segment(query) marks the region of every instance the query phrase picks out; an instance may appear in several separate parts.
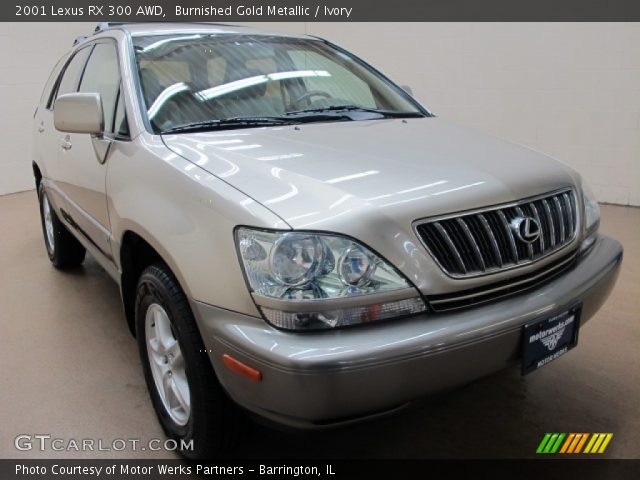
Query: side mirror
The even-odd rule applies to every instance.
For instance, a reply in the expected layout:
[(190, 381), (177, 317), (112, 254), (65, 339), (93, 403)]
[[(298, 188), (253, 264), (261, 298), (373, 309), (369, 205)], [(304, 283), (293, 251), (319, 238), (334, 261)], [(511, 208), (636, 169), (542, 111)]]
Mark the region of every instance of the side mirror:
[(59, 96), (54, 105), (54, 124), (56, 129), (63, 132), (72, 133), (84, 133), (96, 135), (103, 133), (104, 129), (104, 118), (101, 97), (99, 93), (72, 93)]
[(411, 96), (413, 96), (413, 92), (411, 87), (407, 85), (401, 85), (400, 87), (407, 93)]

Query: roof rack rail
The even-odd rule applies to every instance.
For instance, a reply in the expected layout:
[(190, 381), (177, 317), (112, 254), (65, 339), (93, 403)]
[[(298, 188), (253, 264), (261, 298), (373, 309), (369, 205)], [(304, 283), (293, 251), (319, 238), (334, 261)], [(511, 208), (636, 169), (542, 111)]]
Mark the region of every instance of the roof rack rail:
[(93, 33), (98, 33), (106, 30), (113, 27), (126, 24), (129, 23), (134, 23), (132, 22), (101, 22), (96, 25), (96, 26)]
[[(137, 24), (152, 23), (156, 22), (101, 22), (96, 25), (93, 33), (95, 34), (117, 26), (126, 25)], [(240, 25), (232, 25), (227, 23), (215, 22), (185, 22), (191, 24), (203, 25), (216, 26), (228, 26), (239, 27), (241, 28), (246, 26)]]
[[(118, 26), (135, 24), (148, 23), (154, 23), (152, 22), (101, 22), (96, 25), (92, 34), (93, 35), (103, 32), (107, 30)], [(225, 23), (215, 22), (187, 22), (193, 24), (209, 25), (218, 26), (226, 26), (245, 27), (242, 25), (233, 25)], [(80, 35), (73, 40), (73, 47), (85, 40), (90, 36), (88, 35)]]

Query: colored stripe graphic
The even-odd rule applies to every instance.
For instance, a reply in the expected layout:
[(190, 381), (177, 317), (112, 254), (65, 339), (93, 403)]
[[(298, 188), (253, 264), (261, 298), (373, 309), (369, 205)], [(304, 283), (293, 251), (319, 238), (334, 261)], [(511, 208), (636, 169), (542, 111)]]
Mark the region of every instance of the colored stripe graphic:
[(550, 433), (546, 433), (539, 445), (536, 451), (537, 454), (543, 453), (543, 451), (547, 443), (551, 436), (551, 434)]
[(559, 453), (563, 454), (566, 453), (566, 452), (573, 441), (575, 437), (575, 433), (570, 433), (567, 438), (567, 439), (563, 445)]
[(536, 450), (536, 454), (578, 454), (582, 453), (587, 454), (602, 454), (606, 449), (613, 436), (613, 433), (571, 433), (567, 434), (563, 433), (545, 433), (541, 441)]
[(592, 435), (584, 451), (584, 453), (591, 453), (592, 446), (594, 445), (595, 441), (598, 436), (598, 434), (592, 434)]
[(565, 433), (546, 433), (539, 445), (535, 453), (544, 454), (553, 454), (557, 452), (562, 442), (566, 435)]
[(613, 435), (612, 433), (607, 433), (605, 439), (602, 443), (598, 452), (600, 454), (604, 453), (604, 452), (610, 441)]
[(597, 453), (598, 450), (603, 440), (605, 435), (603, 434), (597, 434), (598, 436), (592, 448), (591, 453)]
[(604, 453), (613, 435), (612, 433), (600, 433), (596, 434), (594, 433), (587, 446), (584, 453), (598, 454)]
[(577, 445), (581, 438), (582, 434), (578, 433), (576, 433), (574, 437), (574, 439), (567, 452), (567, 453), (571, 454), (575, 452), (574, 451)]
[(558, 435), (557, 433), (553, 433), (550, 438), (545, 447), (543, 451), (543, 453), (552, 453), (551, 450), (554, 445)]
[(578, 454), (579, 453), (580, 453), (589, 435), (588, 433), (583, 433), (582, 435), (581, 433), (581, 438), (578, 443), (575, 449), (574, 453)]
[(558, 450), (561, 444), (561, 443), (565, 436), (565, 433), (560, 433), (555, 443), (551, 449), (549, 453), (555, 454)]

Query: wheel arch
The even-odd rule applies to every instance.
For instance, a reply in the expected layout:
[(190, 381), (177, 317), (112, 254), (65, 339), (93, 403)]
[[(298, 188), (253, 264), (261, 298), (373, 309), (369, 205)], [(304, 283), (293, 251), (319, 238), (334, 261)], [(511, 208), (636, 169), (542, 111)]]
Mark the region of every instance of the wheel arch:
[(120, 277), (120, 289), (126, 320), (131, 333), (136, 337), (135, 314), (136, 287), (141, 274), (148, 266), (160, 263), (174, 276), (188, 299), (189, 294), (179, 270), (171, 258), (151, 236), (134, 229), (127, 229), (122, 234), (119, 251)]

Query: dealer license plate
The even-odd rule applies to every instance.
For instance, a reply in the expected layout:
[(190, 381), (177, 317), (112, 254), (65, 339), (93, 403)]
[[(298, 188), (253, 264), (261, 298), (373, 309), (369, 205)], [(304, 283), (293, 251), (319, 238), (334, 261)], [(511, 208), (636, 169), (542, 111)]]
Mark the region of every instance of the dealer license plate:
[(527, 374), (544, 366), (568, 352), (577, 345), (581, 305), (577, 305), (569, 310), (537, 322), (524, 326), (523, 341), (522, 374)]

